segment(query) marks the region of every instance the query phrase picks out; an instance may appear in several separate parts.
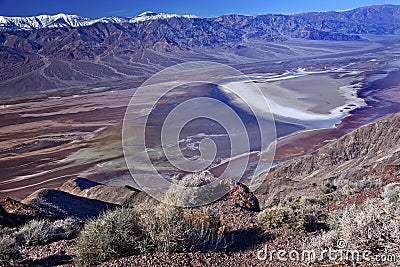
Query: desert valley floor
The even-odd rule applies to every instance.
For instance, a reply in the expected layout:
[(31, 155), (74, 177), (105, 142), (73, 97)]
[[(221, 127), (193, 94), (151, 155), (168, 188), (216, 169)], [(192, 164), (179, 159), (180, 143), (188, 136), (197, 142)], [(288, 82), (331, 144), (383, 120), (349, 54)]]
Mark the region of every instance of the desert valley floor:
[[(253, 63), (240, 63), (240, 58), (233, 66), (247, 74), (250, 80), (255, 82), (268, 99), (276, 121), (278, 139), (275, 163), (315, 150), (326, 142), (388, 114), (400, 111), (400, 100), (398, 92), (400, 84), (400, 48), (396, 37), (375, 38), (370, 41), (347, 42), (343, 47), (325, 41), (293, 41), (270, 46), (290, 49), (299, 53), (293, 58), (285, 57), (283, 52), (278, 59)], [(0, 197), (10, 196), (16, 199), (22, 199), (39, 188), (56, 187), (72, 177), (83, 177), (113, 185), (135, 185), (125, 164), (121, 143), (121, 128), (126, 108), (137, 87), (144, 79), (132, 78), (108, 82), (81, 91), (72, 89), (60, 93), (48, 92), (33, 98), (10, 98), (0, 102), (0, 162), (2, 169), (0, 184)], [(200, 86), (191, 88), (190, 95), (186, 88), (177, 89), (162, 99), (158, 105), (160, 114), (164, 113), (167, 107), (173, 107), (185, 100), (198, 96), (215, 97), (240, 110), (240, 103), (231, 100), (229, 94), (221, 87)], [(155, 161), (166, 174), (174, 173), (173, 168), (165, 164), (165, 158), (156, 157), (160, 126), (155, 119), (154, 125), (148, 127), (149, 143), (153, 145)], [(186, 147), (193, 145), (196, 135), (200, 133), (206, 136), (217, 136), (213, 129), (208, 132), (198, 130), (199, 125), (194, 125), (186, 130), (184, 138)], [(217, 174), (229, 158), (222, 152), (219, 164), (214, 164), (210, 170)], [(232, 81), (226, 85), (240, 88), (243, 81)], [(248, 105), (257, 107), (257, 98)], [(136, 175), (147, 175), (142, 170), (138, 169)], [(257, 141), (252, 149), (257, 152)], [(252, 92), (246, 92), (250, 100)]]

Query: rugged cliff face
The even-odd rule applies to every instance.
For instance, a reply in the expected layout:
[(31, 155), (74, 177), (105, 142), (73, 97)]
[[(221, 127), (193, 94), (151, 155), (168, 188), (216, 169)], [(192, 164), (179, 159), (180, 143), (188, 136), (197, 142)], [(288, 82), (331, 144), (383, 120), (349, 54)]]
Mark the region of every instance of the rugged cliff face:
[(266, 175), (262, 175), (257, 178), (265, 180), (260, 188), (256, 191), (256, 195), (260, 202), (261, 207), (269, 206), (277, 203), (281, 200), (287, 198), (301, 196), (315, 197), (327, 193), (343, 189), (359, 191), (377, 186), (382, 183), (386, 183), (400, 176), (400, 114), (397, 113), (358, 129), (324, 146), (313, 153), (291, 160), (274, 168)]

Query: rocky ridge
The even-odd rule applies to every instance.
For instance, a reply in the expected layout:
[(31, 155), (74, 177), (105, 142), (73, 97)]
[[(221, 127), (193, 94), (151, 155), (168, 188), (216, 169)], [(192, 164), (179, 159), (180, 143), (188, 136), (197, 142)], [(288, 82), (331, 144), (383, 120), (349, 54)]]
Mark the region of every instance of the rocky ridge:
[(299, 157), (277, 166), (265, 175), (261, 175), (257, 178), (264, 181), (255, 193), (260, 202), (261, 207), (270, 206), (276, 204), (282, 199), (303, 196), (315, 196), (337, 190), (346, 186), (357, 190), (370, 184), (388, 183), (388, 177), (399, 176), (398, 167), (400, 163), (400, 114), (397, 113), (362, 127), (326, 145), (310, 154)]

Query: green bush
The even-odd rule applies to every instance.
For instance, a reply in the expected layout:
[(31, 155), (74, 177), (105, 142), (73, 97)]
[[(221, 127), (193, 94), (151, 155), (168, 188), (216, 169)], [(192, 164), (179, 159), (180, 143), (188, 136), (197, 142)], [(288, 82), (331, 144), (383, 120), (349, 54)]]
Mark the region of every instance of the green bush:
[(20, 251), (15, 239), (8, 235), (3, 235), (1, 236), (0, 237), (0, 265), (3, 266), (9, 266), (18, 265), (18, 264), (22, 258)]
[(45, 219), (33, 220), (24, 225), (22, 228), (17, 231), (16, 236), (18, 241), (26, 245), (33, 245), (44, 244), (55, 241), (64, 239), (68, 239), (73, 237), (77, 235), (80, 230), (79, 223), (75, 220), (69, 217), (68, 219), (51, 222)]
[(89, 265), (96, 265), (106, 260), (117, 257), (134, 254), (141, 251), (145, 251), (147, 247), (140, 227), (137, 214), (133, 210), (125, 208), (119, 208), (115, 210), (105, 212), (96, 219), (87, 222), (80, 234), (75, 247), (76, 252), (75, 261), (78, 265), (84, 266)]
[(257, 220), (259, 224), (263, 230), (270, 230), (280, 228), (288, 229), (305, 230), (307, 226), (308, 221), (306, 216), (303, 211), (288, 206), (282, 207), (276, 206), (278, 207), (274, 207), (265, 209), (258, 214)]

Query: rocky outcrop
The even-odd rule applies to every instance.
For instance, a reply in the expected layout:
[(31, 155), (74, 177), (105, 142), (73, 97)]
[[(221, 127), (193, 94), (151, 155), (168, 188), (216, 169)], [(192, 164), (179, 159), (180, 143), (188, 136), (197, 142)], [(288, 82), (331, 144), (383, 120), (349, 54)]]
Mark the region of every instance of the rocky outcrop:
[(260, 175), (257, 179), (263, 180), (262, 186), (255, 192), (261, 207), (269, 206), (287, 198), (301, 196), (315, 197), (346, 186), (356, 189), (382, 182), (395, 179), (394, 172), (386, 178), (382, 173), (388, 174), (390, 170), (396, 170), (400, 165), (400, 112), (387, 117), (358, 129), (324, 146), (313, 153), (291, 160), (275, 167), (266, 175)]
[(21, 201), (17, 201), (7, 197), (4, 202), (4, 208), (0, 208), (0, 225), (13, 226), (17, 226), (37, 217), (57, 218), (76, 217), (82, 219), (86, 219), (94, 217), (98, 215), (105, 210), (118, 206), (133, 206), (145, 201), (150, 201), (151, 197), (133, 188), (126, 186), (109, 186), (82, 178), (77, 178), (66, 181), (59, 189), (40, 189), (27, 197)]
[[(75, 178), (66, 182), (58, 189), (41, 189), (28, 196), (20, 202), (7, 198), (5, 204), (4, 216), (0, 217), (0, 221), (11, 216), (28, 216), (32, 218), (37, 216), (42, 217), (58, 218), (75, 217), (82, 219), (86, 219), (94, 217), (98, 215), (103, 211), (117, 206), (134, 207), (142, 204), (151, 205), (156, 205), (160, 202), (153, 198), (146, 193), (127, 186), (109, 186), (82, 178)], [(229, 192), (221, 201), (217, 201), (217, 206), (227, 205), (251, 212), (259, 211), (259, 205), (257, 199), (247, 186), (230, 180), (223, 180), (224, 186), (230, 188)], [(8, 221), (8, 219), (3, 220)]]
[(7, 197), (4, 202), (4, 209), (6, 212), (18, 215), (36, 216), (38, 215), (38, 211), (35, 209), (18, 201), (12, 199), (8, 197)]
[(234, 203), (234, 205), (238, 207), (246, 210), (255, 212), (260, 210), (258, 199), (256, 197), (245, 184), (238, 183), (231, 181), (231, 188), (227, 195), (222, 199), (230, 201), (229, 200)]
[(139, 191), (133, 188), (125, 186), (109, 186), (78, 177), (67, 181), (58, 189), (41, 189), (28, 196), (20, 202), (14, 201), (10, 205), (10, 201), (6, 202), (10, 206), (7, 211), (14, 212), (11, 210), (30, 210), (40, 216), (56, 218), (77, 217), (81, 219), (87, 219), (98, 215), (105, 210), (118, 206), (127, 205), (127, 203), (137, 203), (136, 196), (143, 200), (144, 198)]
[(7, 197), (4, 201), (4, 207), (0, 207), (0, 225), (13, 228), (14, 227), (18, 227), (35, 218), (41, 215), (39, 213), (36, 209), (24, 204), (20, 202)]
[(118, 186), (109, 186), (82, 178), (76, 178), (68, 181), (63, 184), (59, 189), (64, 192), (77, 196), (106, 202), (118, 205), (122, 205), (129, 199), (133, 198), (140, 192), (135, 189), (130, 187)]
[(98, 216), (102, 212), (115, 206), (114, 204), (98, 200), (85, 198), (54, 189), (40, 189), (27, 197), (21, 201), (24, 204), (36, 209), (41, 216), (55, 218), (59, 218), (76, 217), (83, 220)]
[(23, 215), (15, 214), (7, 212), (4, 208), (0, 206), (0, 226), (4, 226), (14, 228), (14, 227), (18, 227), (33, 219), (35, 217), (33, 216), (27, 215)]

